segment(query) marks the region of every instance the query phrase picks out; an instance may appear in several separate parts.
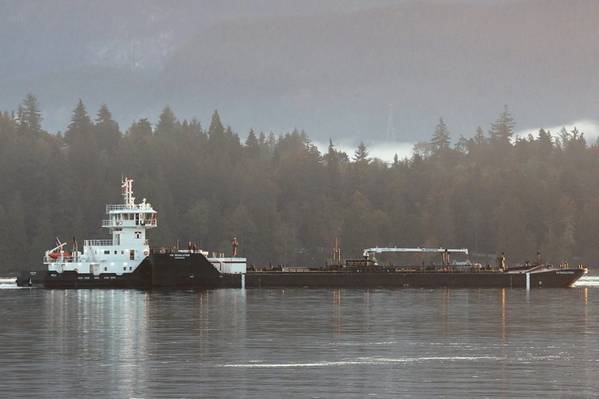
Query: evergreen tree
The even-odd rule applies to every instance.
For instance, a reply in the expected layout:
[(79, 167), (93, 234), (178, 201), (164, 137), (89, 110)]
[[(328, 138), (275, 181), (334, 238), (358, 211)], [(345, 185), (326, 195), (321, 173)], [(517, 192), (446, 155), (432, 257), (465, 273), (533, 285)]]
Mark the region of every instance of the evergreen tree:
[(333, 156), (336, 152), (332, 139), (330, 138), (329, 140), (328, 153), (329, 155)]
[(431, 140), (431, 146), (433, 154), (437, 154), (445, 151), (449, 149), (450, 141), (450, 133), (443, 119), (444, 118), (440, 118), (437, 126), (436, 126), (434, 134)]
[(42, 130), (41, 126), (42, 118), (37, 98), (31, 94), (27, 94), (27, 95), (19, 107), (18, 112), (18, 117), (19, 127), (22, 131), (26, 131), (32, 133), (40, 133)]
[(159, 119), (158, 123), (156, 127), (156, 135), (161, 136), (172, 138), (172, 135), (176, 133), (178, 122), (176, 117), (174, 113), (170, 107), (166, 106), (161, 113)]
[(128, 135), (133, 139), (138, 140), (142, 140), (142, 139), (151, 137), (153, 133), (152, 131), (152, 127), (148, 119), (144, 118), (132, 124), (128, 131)]
[(216, 109), (211, 116), (211, 120), (208, 131), (208, 135), (210, 144), (214, 146), (220, 146), (224, 145), (225, 131), (224, 127), (221, 121), (219, 114)]
[(78, 103), (72, 114), (71, 121), (65, 134), (65, 141), (68, 143), (72, 143), (75, 137), (80, 137), (87, 139), (91, 134), (92, 128), (92, 124), (90, 118), (84, 105), (81, 99), (79, 99)]
[[(336, 149), (332, 139), (330, 139), (327, 154), (325, 154), (324, 159), (327, 165), (333, 167), (338, 168), (342, 164), (349, 161), (347, 154)], [(368, 152), (366, 146), (361, 150), (365, 152), (363, 155), (367, 158), (368, 156)]]
[(200, 122), (195, 118), (194, 118), (188, 122), (186, 121), (185, 127), (186, 128), (182, 129), (185, 136), (189, 139), (193, 140), (198, 138), (203, 139), (205, 135)]
[(98, 111), (95, 123), (96, 141), (100, 149), (102, 149), (111, 152), (115, 150), (121, 137), (121, 132), (120, 134), (118, 123), (112, 119), (112, 115), (105, 104), (103, 104)]
[(515, 123), (513, 118), (509, 112), (506, 104), (503, 112), (499, 116), (497, 120), (491, 125), (490, 134), (491, 140), (501, 143), (509, 143), (513, 135), (514, 131)]
[(481, 146), (486, 143), (486, 137), (485, 137), (483, 129), (479, 126), (478, 128), (477, 126), (476, 132), (473, 138), (474, 145)]
[(208, 132), (209, 136), (213, 136), (222, 135), (224, 134), (224, 128), (217, 110), (215, 110), (212, 115), (210, 124)]
[(468, 151), (469, 144), (469, 140), (461, 134), (460, 137), (455, 145), (455, 149), (460, 152), (464, 154), (466, 154)]
[(246, 139), (245, 146), (250, 157), (254, 158), (259, 156), (260, 154), (260, 145), (258, 140), (253, 129), (251, 129)]
[(367, 147), (364, 142), (360, 142), (357, 149), (356, 150), (353, 157), (354, 161), (358, 164), (367, 164), (370, 162), (369, 153)]

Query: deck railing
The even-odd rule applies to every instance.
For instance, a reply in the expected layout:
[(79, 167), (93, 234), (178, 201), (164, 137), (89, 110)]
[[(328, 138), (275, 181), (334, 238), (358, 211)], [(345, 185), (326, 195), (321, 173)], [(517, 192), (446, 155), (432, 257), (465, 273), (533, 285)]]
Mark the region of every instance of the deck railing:
[(146, 211), (153, 211), (153, 210), (152, 206), (148, 203), (142, 203), (138, 204), (131, 205), (123, 204), (112, 204), (106, 205), (106, 214), (110, 211)]
[(85, 240), (84, 242), (84, 246), (113, 246), (113, 240), (109, 239), (95, 239), (93, 240)]
[(139, 220), (112, 220), (102, 220), (102, 227), (106, 227), (110, 228), (117, 227), (136, 227), (134, 226), (156, 227), (157, 223), (156, 219), (149, 220), (149, 219), (143, 221)]

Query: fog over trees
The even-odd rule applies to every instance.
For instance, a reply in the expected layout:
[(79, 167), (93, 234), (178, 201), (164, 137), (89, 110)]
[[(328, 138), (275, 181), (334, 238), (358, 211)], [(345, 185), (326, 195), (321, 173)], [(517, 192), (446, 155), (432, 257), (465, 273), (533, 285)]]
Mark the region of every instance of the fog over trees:
[(33, 92), (43, 104), (46, 130), (62, 130), (67, 126), (74, 100), (81, 96), (93, 113), (106, 101), (124, 130), (133, 120), (159, 114), (164, 104), (170, 104), (179, 118), (193, 119), (199, 110), (222, 109), (229, 123), (244, 137), (250, 128), (281, 132), (300, 126), (316, 141), (358, 142), (366, 131), (371, 142), (393, 139), (409, 143), (428, 139), (441, 115), (453, 133), (459, 132), (471, 136), (476, 125), (493, 121), (503, 104), (510, 104), (521, 131), (541, 126), (585, 126), (588, 134), (599, 135), (599, 80), (596, 75), (599, 68), (599, 2), (594, 0), (265, 0), (126, 0), (81, 1), (67, 0), (4, 0), (0, 2), (0, 88), (0, 109), (13, 109), (26, 92)]
[(505, 251), (511, 263), (533, 259), (539, 249), (550, 262), (598, 263), (599, 255), (599, 145), (586, 142), (582, 131), (549, 132), (541, 129), (536, 136), (514, 137), (515, 122), (506, 106), (489, 125), (470, 132), (454, 132), (441, 118), (429, 141), (417, 144), (410, 159), (397, 159), (391, 165), (370, 157), (363, 143), (351, 154), (337, 150), (333, 141), (322, 154), (302, 130), (278, 134), (250, 131), (239, 134), (224, 124), (216, 110), (205, 126), (197, 120), (178, 120), (175, 111), (165, 106), (155, 127), (146, 119), (138, 120), (126, 129), (119, 128), (105, 104), (93, 115), (80, 100), (65, 131), (54, 135), (45, 131), (37, 98), (29, 94), (15, 111), (0, 113), (0, 216), (0, 273), (40, 266), (43, 251), (52, 247), (57, 235), (63, 240), (99, 238), (106, 234), (99, 226), (107, 203), (120, 203), (120, 179), (124, 174), (134, 178), (137, 199), (147, 198), (159, 212), (159, 227), (149, 234), (153, 246), (185, 245), (191, 240), (207, 250), (229, 252), (231, 236), (239, 237), (241, 253), (253, 264), (293, 264), (322, 265), (330, 256), (336, 237), (340, 240), (344, 257), (359, 256), (362, 248), (373, 246), (448, 246), (469, 247), (473, 253), (492, 254)]

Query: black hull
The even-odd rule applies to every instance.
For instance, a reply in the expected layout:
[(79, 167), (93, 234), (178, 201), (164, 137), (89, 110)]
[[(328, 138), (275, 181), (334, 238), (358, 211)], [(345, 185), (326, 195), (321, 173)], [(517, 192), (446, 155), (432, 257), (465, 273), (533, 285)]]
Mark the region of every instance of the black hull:
[(22, 272), (17, 275), (17, 285), (22, 287), (33, 286), (38, 286), (46, 288), (138, 288), (143, 289), (162, 288), (239, 288), (243, 285), (241, 274), (232, 275), (222, 274), (200, 253), (167, 253), (165, 254), (153, 254), (149, 256), (131, 273), (121, 275), (111, 274), (101, 274), (97, 276), (88, 273), (66, 272), (61, 273), (42, 271)]
[[(423, 272), (386, 270), (314, 271), (252, 271), (245, 274), (222, 274), (200, 253), (167, 253), (149, 255), (133, 273), (121, 275), (109, 274), (101, 274), (97, 276), (72, 272), (57, 273), (51, 272), (32, 272), (20, 273), (17, 279), (18, 286), (42, 286), (46, 288), (240, 288), (279, 288), (302, 287), (325, 288), (469, 288), (527, 288), (527, 275), (523, 273), (483, 272)], [(570, 287), (586, 273), (584, 269), (552, 269), (540, 272), (530, 273), (530, 288), (553, 288)]]
[(147, 257), (133, 272), (121, 275), (110, 273), (103, 273), (96, 276), (90, 273), (79, 273), (71, 271), (60, 273), (44, 271), (28, 272), (19, 273), (17, 277), (17, 286), (41, 286), (47, 288), (147, 288), (151, 288), (151, 263)]
[(43, 286), (49, 272), (40, 270), (38, 271), (24, 271), (18, 272), (16, 280), (17, 286), (22, 287)]
[(164, 254), (154, 254), (150, 255), (152, 267), (152, 287), (172, 287), (191, 288), (195, 287), (202, 288), (242, 288), (242, 275), (238, 274), (222, 274), (208, 261), (206, 257), (198, 253), (168, 253)]
[[(397, 287), (416, 288), (526, 288), (526, 274), (521, 273), (485, 272), (401, 272), (391, 271), (387, 272), (325, 271), (293, 272), (271, 271), (273, 272), (250, 272), (246, 274), (245, 283), (246, 288), (258, 288), (277, 287), (281, 288), (294, 287), (329, 288), (393, 288)], [(560, 288), (570, 287), (586, 272), (582, 269), (560, 269), (530, 274), (530, 288)]]

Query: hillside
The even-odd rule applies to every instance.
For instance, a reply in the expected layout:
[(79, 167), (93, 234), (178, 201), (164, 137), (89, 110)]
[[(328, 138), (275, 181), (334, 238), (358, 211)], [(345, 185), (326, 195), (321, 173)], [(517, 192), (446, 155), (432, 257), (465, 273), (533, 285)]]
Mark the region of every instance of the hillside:
[(219, 8), (208, 2), (180, 2), (173, 8), (162, 2), (107, 2), (84, 6), (80, 2), (59, 1), (50, 6), (42, 2), (35, 7), (25, 4), (5, 9), (0, 38), (4, 56), (0, 62), (1, 108), (11, 109), (27, 91), (35, 93), (44, 105), (46, 122), (50, 130), (60, 130), (68, 121), (68, 110), (75, 99), (81, 97), (94, 109), (104, 102), (115, 103), (115, 118), (124, 125), (149, 114), (157, 114), (165, 104), (172, 104), (182, 116), (208, 115), (213, 108), (226, 109), (230, 122), (241, 129), (288, 130), (301, 126), (315, 139), (325, 142), (329, 138), (374, 141), (385, 139), (412, 142), (425, 138), (439, 116), (444, 116), (461, 135), (472, 136), (476, 127), (487, 123), (508, 103), (515, 111), (521, 129), (561, 125), (584, 119), (596, 121), (599, 98), (599, 33), (594, 20), (599, 4), (591, 1), (545, 1), (473, 2), (469, 1), (377, 2), (365, 6), (355, 2), (309, 2), (300, 6), (266, 1), (240, 4), (233, 1)]

